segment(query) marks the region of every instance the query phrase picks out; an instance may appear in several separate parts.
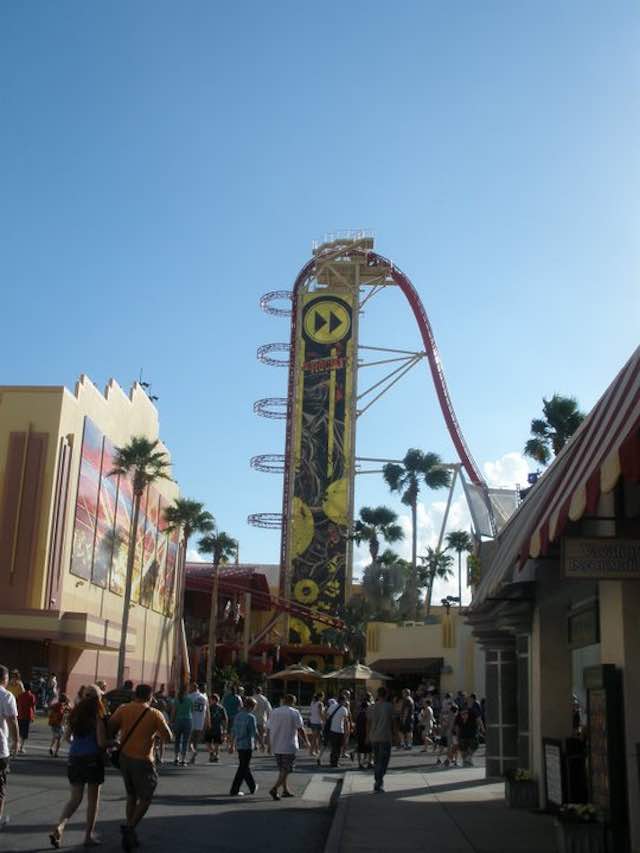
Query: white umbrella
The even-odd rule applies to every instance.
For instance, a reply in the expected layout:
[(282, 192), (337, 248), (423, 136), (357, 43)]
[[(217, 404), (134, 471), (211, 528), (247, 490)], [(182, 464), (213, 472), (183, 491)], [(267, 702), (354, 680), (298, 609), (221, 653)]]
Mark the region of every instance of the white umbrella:
[(323, 679), (330, 679), (350, 681), (359, 681), (378, 680), (382, 681), (391, 679), (390, 677), (375, 671), (363, 664), (357, 663), (346, 667), (340, 670), (324, 675)]

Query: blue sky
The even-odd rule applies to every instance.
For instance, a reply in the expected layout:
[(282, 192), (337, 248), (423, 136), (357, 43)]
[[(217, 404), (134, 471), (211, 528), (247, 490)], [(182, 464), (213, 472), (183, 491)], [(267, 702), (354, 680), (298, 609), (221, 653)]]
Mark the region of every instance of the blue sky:
[[(224, 529), (240, 538), (242, 559), (272, 561), (278, 556), (279, 534), (247, 528), (247, 513), (280, 509), (280, 478), (250, 471), (249, 456), (283, 449), (282, 427), (252, 415), (253, 399), (284, 393), (285, 371), (264, 367), (254, 357), (259, 343), (288, 339), (286, 322), (261, 315), (257, 299), (266, 290), (288, 288), (310, 253), (311, 240), (340, 227), (374, 228), (377, 248), (407, 272), (422, 295), (438, 341), (452, 396), (468, 443), (480, 464), (498, 462), (496, 479), (522, 474), (522, 462), (504, 455), (521, 451), (544, 394), (573, 393), (588, 410), (638, 343), (640, 308), (638, 227), (640, 210), (639, 11), (633, 2), (336, 3), (84, 2), (7, 2), (0, 4), (0, 169), (0, 272), (3, 284), (2, 384), (72, 384), (83, 371), (101, 388), (112, 375), (126, 387), (142, 368), (159, 396), (162, 437), (173, 452), (176, 474), (186, 494), (206, 501)], [(413, 445), (454, 457), (426, 370), (419, 369), (363, 419), (357, 441), (361, 455), (397, 456)], [(362, 343), (419, 349), (418, 333), (401, 297), (392, 294), (373, 305), (362, 323)], [(357, 503), (390, 501), (383, 485), (372, 477), (358, 487)], [(424, 507), (424, 542), (435, 511), (429, 495)]]

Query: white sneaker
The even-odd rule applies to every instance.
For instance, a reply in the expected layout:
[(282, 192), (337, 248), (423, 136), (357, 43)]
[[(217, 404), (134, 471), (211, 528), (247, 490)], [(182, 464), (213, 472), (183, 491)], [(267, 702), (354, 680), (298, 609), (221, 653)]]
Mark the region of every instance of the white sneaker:
[(10, 822), (10, 820), (9, 816), (2, 816), (4, 817), (0, 817), (0, 830), (4, 829)]

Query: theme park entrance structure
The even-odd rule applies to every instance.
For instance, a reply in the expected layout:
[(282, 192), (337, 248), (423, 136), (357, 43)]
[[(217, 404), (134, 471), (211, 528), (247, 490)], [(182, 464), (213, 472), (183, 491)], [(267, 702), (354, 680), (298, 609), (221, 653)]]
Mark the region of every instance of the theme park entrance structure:
[[(290, 643), (316, 653), (328, 652), (326, 615), (337, 615), (350, 596), (354, 478), (361, 463), (388, 461), (355, 457), (356, 427), (359, 417), (416, 365), (427, 360), (444, 420), (459, 458), (453, 470), (464, 471), (481, 504), (488, 506), (487, 488), (462, 433), (451, 400), (429, 319), (414, 285), (396, 265), (373, 250), (373, 236), (365, 232), (347, 232), (314, 245), (312, 258), (301, 268), (291, 291), (273, 291), (262, 296), (261, 307), (271, 315), (291, 318), (290, 342), (266, 344), (258, 348), (258, 358), (267, 365), (288, 368), (288, 397), (257, 400), (253, 409), (259, 416), (286, 420), (285, 453), (255, 456), (250, 463), (256, 470), (284, 474), (282, 513), (256, 513), (247, 520), (253, 525), (281, 530), (280, 598), (309, 609), (308, 613), (286, 613), (285, 635)], [(385, 347), (361, 346), (359, 342), (359, 318), (365, 303), (392, 286), (403, 292), (418, 324), (424, 349), (416, 352)], [(358, 387), (358, 374), (363, 368), (377, 365), (387, 372), (383, 378), (361, 391)]]

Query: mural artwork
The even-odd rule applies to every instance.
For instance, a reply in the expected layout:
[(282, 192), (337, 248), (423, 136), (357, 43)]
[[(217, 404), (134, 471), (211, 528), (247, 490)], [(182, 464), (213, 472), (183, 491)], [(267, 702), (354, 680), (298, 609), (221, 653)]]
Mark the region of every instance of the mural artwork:
[[(352, 333), (353, 296), (347, 291), (333, 292), (325, 290), (320, 293), (307, 293), (302, 298), (302, 319), (297, 349), (299, 366), (294, 404), (294, 479), (290, 549), (291, 568), (290, 573), (291, 595), (294, 600), (317, 610), (333, 613), (345, 601), (352, 456), (351, 438), (352, 398), (354, 387), (354, 361)], [(296, 617), (289, 620), (291, 643), (323, 643), (322, 635), (328, 628), (323, 623), (309, 622)]]

